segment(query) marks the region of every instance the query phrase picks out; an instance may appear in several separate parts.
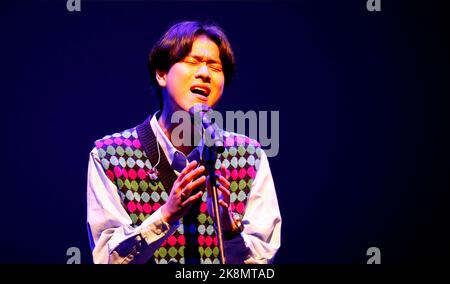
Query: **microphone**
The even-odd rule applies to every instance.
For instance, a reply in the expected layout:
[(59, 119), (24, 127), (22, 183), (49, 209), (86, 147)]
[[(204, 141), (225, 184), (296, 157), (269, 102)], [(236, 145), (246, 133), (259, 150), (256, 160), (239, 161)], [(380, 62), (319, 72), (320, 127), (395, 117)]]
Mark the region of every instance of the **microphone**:
[(223, 141), (222, 132), (220, 128), (211, 120), (214, 119), (214, 112), (208, 105), (204, 104), (196, 104), (189, 109), (189, 113), (194, 119), (194, 124), (198, 123), (200, 119), (202, 126), (206, 133), (205, 142), (205, 146), (212, 148), (215, 152), (219, 154), (223, 153), (225, 149)]
[(216, 181), (215, 166), (218, 154), (223, 153), (225, 149), (223, 141), (222, 132), (214, 122), (212, 122), (214, 112), (210, 107), (204, 104), (196, 104), (188, 110), (194, 121), (194, 128), (200, 127), (199, 119), (201, 121), (201, 125), (205, 131), (206, 136), (204, 140), (206, 148), (205, 147), (206, 153), (204, 159), (206, 165), (210, 183), (209, 187), (212, 200), (213, 207), (212, 209), (215, 220), (219, 253), (222, 265), (226, 263), (223, 242), (223, 236), (221, 218), (219, 207), (219, 198)]

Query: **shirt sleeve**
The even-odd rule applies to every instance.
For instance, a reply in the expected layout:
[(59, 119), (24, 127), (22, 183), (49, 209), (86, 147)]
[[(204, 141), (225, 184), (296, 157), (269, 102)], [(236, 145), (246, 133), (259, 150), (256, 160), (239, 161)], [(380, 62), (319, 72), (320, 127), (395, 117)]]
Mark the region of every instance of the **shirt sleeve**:
[[(246, 250), (247, 257), (244, 258), (244, 263), (251, 264), (263, 264), (272, 263), (276, 253), (280, 247), (281, 237), (281, 225), (282, 221), (277, 198), (274, 184), (267, 157), (264, 151), (261, 151), (260, 165), (253, 182), (242, 221), (244, 225), (244, 230), (238, 238), (231, 241), (224, 241), (224, 249), (231, 251), (233, 246), (238, 247), (244, 243)], [(239, 240), (241, 240), (241, 244), (238, 245)]]
[(159, 248), (163, 241), (175, 231), (180, 223), (168, 224), (162, 220), (161, 209), (159, 209), (149, 216), (139, 227), (132, 227), (132, 221), (125, 209), (122, 201), (118, 193), (117, 187), (106, 175), (99, 158), (97, 149), (95, 147), (90, 154), (88, 169), (87, 186), (87, 224), (90, 244), (93, 256), (94, 263), (146, 263), (153, 255), (156, 249)]

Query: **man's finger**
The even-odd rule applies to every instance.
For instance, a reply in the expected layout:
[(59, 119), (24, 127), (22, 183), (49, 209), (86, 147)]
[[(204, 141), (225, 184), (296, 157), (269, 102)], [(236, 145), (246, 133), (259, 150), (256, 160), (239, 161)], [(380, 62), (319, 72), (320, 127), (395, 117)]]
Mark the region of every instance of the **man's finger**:
[(180, 182), (180, 186), (183, 187), (184, 187), (188, 184), (195, 178), (201, 174), (205, 169), (205, 167), (203, 165), (197, 168), (198, 169), (193, 170), (186, 174)]
[(223, 200), (219, 200), (219, 204), (223, 207), (228, 209), (229, 205)]
[(227, 170), (226, 169), (225, 165), (222, 165), (221, 168), (221, 172), (222, 176), (225, 176), (223, 177), (228, 178)]
[(220, 187), (218, 187), (221, 192), (221, 193), (225, 195), (225, 197), (229, 198), (231, 193), (230, 192), (228, 189), (221, 185), (218, 186)]
[(202, 176), (200, 177), (194, 181), (190, 183), (185, 187), (184, 191), (186, 196), (190, 195), (191, 192), (196, 188), (202, 184), (206, 181), (206, 177), (204, 176)]
[(199, 199), (200, 199), (203, 194), (203, 192), (199, 191), (201, 192), (196, 193), (195, 195), (191, 196), (185, 201), (181, 204), (182, 207), (186, 207), (185, 206), (193, 203)]
[(181, 175), (177, 178), (181, 179), (184, 178), (186, 174), (188, 174), (191, 170), (197, 166), (197, 161), (195, 160), (191, 161), (193, 162), (188, 163), (188, 165), (184, 168), (180, 174)]
[(223, 176), (219, 176), (219, 182), (224, 186), (227, 188), (231, 187), (230, 186), (230, 182)]

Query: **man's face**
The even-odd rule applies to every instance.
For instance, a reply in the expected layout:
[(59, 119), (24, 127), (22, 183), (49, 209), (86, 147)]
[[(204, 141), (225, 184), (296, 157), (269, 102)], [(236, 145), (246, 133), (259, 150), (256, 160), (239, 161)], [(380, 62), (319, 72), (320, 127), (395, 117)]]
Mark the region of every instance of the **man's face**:
[(211, 107), (215, 106), (223, 93), (224, 83), (224, 75), (220, 58), (220, 52), (218, 46), (206, 36), (203, 35), (196, 38), (193, 43), (191, 51), (183, 60), (174, 64), (167, 73), (161, 73), (157, 72), (157, 79), (159, 84), (163, 89), (163, 101), (164, 107), (171, 111), (182, 110), (188, 111), (193, 105), (199, 103), (206, 104)]

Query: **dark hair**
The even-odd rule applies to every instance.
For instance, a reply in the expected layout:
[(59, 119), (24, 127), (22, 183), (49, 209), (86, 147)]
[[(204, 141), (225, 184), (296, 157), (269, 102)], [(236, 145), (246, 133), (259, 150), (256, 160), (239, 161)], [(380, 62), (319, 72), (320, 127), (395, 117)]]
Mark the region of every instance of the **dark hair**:
[(173, 65), (186, 57), (191, 51), (193, 43), (198, 36), (205, 35), (218, 45), (220, 53), (220, 58), (222, 63), (225, 80), (225, 85), (229, 84), (235, 71), (235, 62), (233, 52), (230, 44), (225, 34), (221, 28), (212, 22), (184, 21), (173, 25), (159, 40), (153, 47), (148, 58), (148, 68), (150, 73), (151, 83), (155, 89), (158, 96), (161, 100), (162, 107), (162, 91), (156, 79), (156, 71), (168, 72)]

